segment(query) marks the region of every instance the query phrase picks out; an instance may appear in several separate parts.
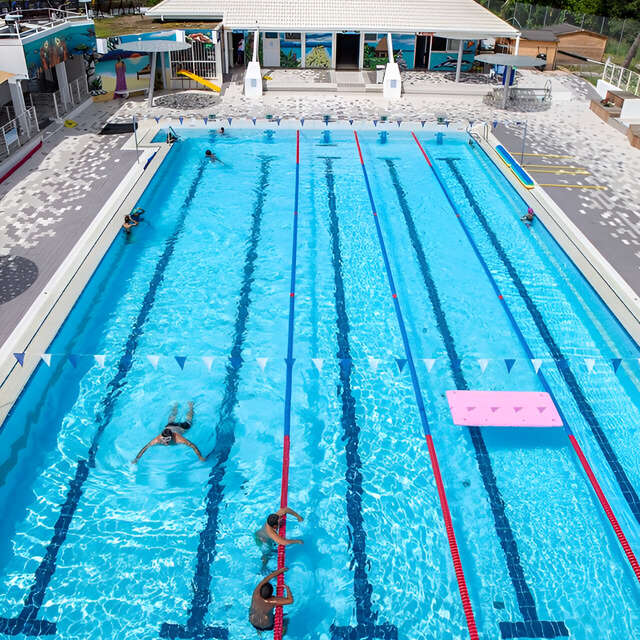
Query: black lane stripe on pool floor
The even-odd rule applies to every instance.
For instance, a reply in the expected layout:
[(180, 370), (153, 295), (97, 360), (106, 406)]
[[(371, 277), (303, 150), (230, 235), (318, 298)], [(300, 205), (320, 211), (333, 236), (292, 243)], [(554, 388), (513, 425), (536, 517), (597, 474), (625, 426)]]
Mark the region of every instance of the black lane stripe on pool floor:
[(177, 241), (182, 233), (189, 208), (201, 179), (207, 161), (203, 161), (198, 168), (186, 195), (174, 230), (165, 243), (165, 247), (156, 265), (153, 275), (132, 329), (127, 339), (124, 352), (119, 361), (117, 372), (107, 385), (107, 392), (102, 402), (103, 410), (98, 420), (98, 425), (86, 458), (78, 461), (75, 474), (69, 485), (67, 496), (54, 527), (54, 534), (35, 573), (34, 581), (25, 599), (23, 609), (16, 618), (0, 618), (0, 633), (12, 636), (19, 635), (33, 636), (52, 635), (56, 633), (56, 623), (43, 620), (37, 620), (37, 616), (42, 605), (47, 588), (56, 569), (58, 553), (67, 536), (74, 515), (83, 492), (83, 486), (89, 475), (90, 469), (94, 467), (97, 453), (102, 435), (113, 415), (117, 400), (126, 385), (126, 378), (131, 369), (138, 342), (153, 305), (167, 266), (173, 254)]
[(640, 499), (616, 455), (592, 408), (569, 365), (568, 361), (550, 331), (540, 311), (528, 292), (518, 273), (497, 236), (489, 224), (468, 184), (453, 160), (440, 159), (445, 162), (462, 189), (466, 198), (513, 282), (554, 360), (558, 369), (574, 399), (581, 414), (589, 427), (609, 466), (614, 475), (620, 489), (636, 520), (640, 525)]
[(205, 626), (204, 622), (211, 600), (211, 566), (216, 556), (219, 512), (224, 493), (224, 483), (225, 467), (235, 441), (236, 418), (234, 414), (238, 401), (237, 397), (243, 360), (242, 356), (251, 301), (251, 293), (255, 270), (267, 189), (269, 185), (270, 165), (274, 158), (270, 156), (262, 156), (260, 172), (255, 191), (256, 197), (252, 214), (251, 225), (244, 262), (242, 282), (237, 305), (231, 351), (226, 367), (224, 393), (219, 408), (215, 446), (206, 459), (213, 458), (214, 464), (209, 475), (209, 487), (205, 500), (206, 523), (200, 534), (196, 557), (196, 567), (192, 582), (193, 594), (186, 624), (162, 623), (159, 635), (163, 638), (218, 638), (224, 640), (228, 639), (228, 629), (219, 627)]
[[(530, 588), (526, 580), (513, 530), (506, 514), (505, 504), (499, 489), (485, 442), (480, 427), (467, 427), (473, 445), (479, 470), (488, 498), (494, 521), (495, 529), (503, 551), (510, 579), (512, 583), (523, 621), (509, 622), (503, 637), (539, 637), (550, 638), (568, 636), (568, 629), (563, 621), (543, 621), (539, 619), (536, 605)], [(452, 333), (416, 227), (409, 203), (393, 160), (385, 158), (386, 163), (397, 198), (409, 235), (436, 320), (437, 326), (447, 352), (451, 372), (457, 389), (465, 390), (469, 388), (465, 377)], [(510, 631), (515, 631), (522, 626), (520, 635), (508, 635)]]
[(347, 485), (346, 502), (351, 547), (353, 552), (354, 582), (353, 586), (356, 609), (356, 627), (331, 625), (332, 638), (375, 638), (385, 640), (398, 640), (398, 629), (390, 623), (376, 624), (378, 614), (372, 611), (372, 598), (373, 588), (368, 578), (367, 567), (370, 563), (366, 549), (366, 534), (362, 512), (362, 463), (359, 452), (360, 429), (356, 416), (356, 401), (352, 391), (351, 375), (352, 363), (349, 338), (350, 324), (346, 308), (346, 299), (342, 268), (339, 222), (336, 203), (335, 184), (332, 158), (324, 157), (329, 213), (329, 227), (335, 288), (334, 293), (336, 316), (338, 350), (337, 354), (340, 384), (338, 391), (341, 402), (341, 422), (347, 467), (345, 477)]

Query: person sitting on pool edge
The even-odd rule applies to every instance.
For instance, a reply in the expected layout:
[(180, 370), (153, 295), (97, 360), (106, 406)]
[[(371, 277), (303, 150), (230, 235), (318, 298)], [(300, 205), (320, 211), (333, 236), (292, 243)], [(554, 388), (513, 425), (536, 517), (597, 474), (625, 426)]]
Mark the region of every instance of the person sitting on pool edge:
[(258, 584), (253, 593), (249, 616), (249, 620), (254, 627), (260, 631), (268, 631), (273, 629), (275, 620), (274, 613), (274, 607), (292, 604), (294, 600), (290, 588), (284, 583), (285, 597), (273, 597), (273, 587), (269, 581), (288, 570), (285, 566), (284, 568), (273, 571), (268, 575)]
[(138, 221), (133, 219), (128, 213), (124, 218), (123, 229), (125, 233), (129, 234), (132, 227), (136, 226), (140, 223)]
[(262, 543), (266, 543), (272, 541), (279, 545), (303, 544), (303, 539), (286, 539), (281, 537), (278, 532), (280, 525), (280, 520), (283, 515), (288, 514), (294, 516), (299, 522), (303, 521), (303, 517), (288, 507), (284, 507), (273, 513), (268, 516), (264, 525), (255, 534), (257, 540)]
[(168, 422), (162, 432), (143, 447), (132, 462), (135, 464), (146, 451), (150, 447), (156, 445), (167, 445), (183, 444), (191, 447), (201, 461), (206, 461), (196, 445), (191, 442), (182, 435), (186, 431), (191, 427), (194, 411), (193, 406), (193, 402), (188, 402), (189, 409), (184, 422), (176, 422), (176, 418), (179, 404), (175, 404), (168, 418)]

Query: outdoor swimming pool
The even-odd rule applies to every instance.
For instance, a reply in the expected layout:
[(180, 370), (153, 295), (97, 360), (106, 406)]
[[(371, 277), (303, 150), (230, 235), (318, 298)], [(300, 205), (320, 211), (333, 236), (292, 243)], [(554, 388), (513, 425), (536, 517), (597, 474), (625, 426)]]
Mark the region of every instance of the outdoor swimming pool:
[[(0, 462), (0, 581), (3, 593), (0, 633), (74, 638), (256, 638), (247, 618), (251, 592), (264, 574), (254, 532), (280, 501), (287, 369), (292, 373), (289, 505), (306, 516), (303, 524), (289, 523), (288, 534), (306, 541), (287, 550), (288, 579), (296, 602), (288, 609), (287, 638), (469, 638), (419, 410), (420, 397), (436, 448), (479, 637), (566, 637), (582, 640), (631, 638), (640, 635), (639, 585), (563, 429), (460, 428), (452, 424), (445, 393), (448, 389), (543, 390), (546, 380), (593, 468), (634, 550), (640, 550), (639, 372), (636, 347), (538, 221), (530, 228), (519, 221), (526, 205), (467, 134), (447, 132), (439, 145), (434, 131), (416, 129), (416, 137), (437, 168), (440, 184), (410, 132), (391, 130), (384, 141), (375, 130), (357, 134), (371, 191), (370, 198), (353, 131), (303, 130), (300, 134), (293, 358), (287, 362), (297, 140), (295, 131), (230, 130), (223, 136), (185, 128), (139, 203), (147, 215), (128, 238), (120, 234), (51, 346), (51, 365), (41, 364), (2, 428)], [(174, 402), (183, 414), (192, 399), (196, 416), (189, 436), (210, 459), (202, 464), (187, 447), (153, 447), (136, 466), (130, 463), (139, 449), (162, 429)], [(398, 297), (392, 298), (377, 226), (378, 222)], [(208, 147), (223, 163), (203, 159)]]

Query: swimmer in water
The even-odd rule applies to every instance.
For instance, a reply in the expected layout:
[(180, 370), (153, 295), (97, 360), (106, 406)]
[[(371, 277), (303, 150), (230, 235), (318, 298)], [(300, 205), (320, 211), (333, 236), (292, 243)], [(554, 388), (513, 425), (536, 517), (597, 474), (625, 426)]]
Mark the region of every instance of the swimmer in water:
[(210, 160), (212, 162), (221, 162), (217, 156), (210, 150), (206, 150), (205, 154), (206, 158)]
[(253, 593), (249, 616), (249, 620), (254, 627), (259, 631), (268, 631), (274, 629), (274, 607), (288, 605), (293, 603), (293, 597), (290, 588), (284, 583), (284, 597), (273, 596), (274, 589), (270, 582), (274, 578), (289, 570), (285, 567), (272, 572), (268, 575), (258, 584)]
[(137, 222), (143, 219), (142, 217), (144, 213), (144, 209), (138, 207), (135, 209), (129, 214), (132, 219)]
[(527, 212), (525, 215), (521, 216), (521, 220), (524, 222), (529, 222), (527, 223), (533, 222), (535, 215), (533, 209), (529, 207)]
[(200, 460), (204, 462), (205, 458), (201, 454), (197, 446), (181, 435), (190, 428), (192, 423), (194, 410), (193, 407), (193, 402), (188, 402), (188, 412), (184, 421), (180, 422), (176, 422), (176, 418), (179, 404), (175, 404), (168, 418), (168, 422), (162, 432), (143, 447), (132, 462), (136, 464), (149, 447), (156, 445), (172, 445), (183, 444), (191, 447)]
[(131, 215), (127, 214), (124, 218), (124, 221), (122, 226), (125, 233), (129, 234), (132, 227), (136, 226), (140, 223), (138, 221), (134, 219)]
[(224, 127), (220, 127), (219, 131), (218, 132), (220, 135), (224, 135), (225, 133), (225, 129)]
[(174, 134), (172, 130), (170, 129), (167, 134), (166, 142), (167, 144), (171, 144), (175, 142), (178, 138)]
[(255, 538), (257, 545), (262, 549), (262, 573), (266, 572), (269, 561), (275, 556), (277, 549), (277, 545), (303, 544), (302, 539), (286, 539), (281, 537), (278, 532), (280, 527), (280, 518), (285, 514), (289, 514), (297, 518), (299, 522), (303, 520), (301, 516), (288, 507), (279, 509), (276, 513), (270, 514), (266, 520), (265, 524), (255, 533)]

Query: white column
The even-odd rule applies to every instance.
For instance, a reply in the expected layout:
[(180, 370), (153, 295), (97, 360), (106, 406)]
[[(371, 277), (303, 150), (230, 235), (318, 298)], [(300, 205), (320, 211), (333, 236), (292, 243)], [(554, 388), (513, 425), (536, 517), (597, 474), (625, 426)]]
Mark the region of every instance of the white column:
[(166, 90), (170, 88), (168, 78), (167, 80), (167, 75), (166, 60), (165, 60), (167, 53), (162, 52), (160, 55), (161, 63), (162, 77), (162, 81), (163, 89)]
[(364, 44), (365, 36), (364, 32), (360, 32), (360, 43), (359, 54), (358, 65), (359, 69), (363, 69), (364, 65)]
[(27, 119), (24, 114), (26, 110), (22, 89), (20, 81), (15, 78), (11, 78), (9, 81), (9, 88), (14, 112), (23, 128), (28, 131), (28, 124)]
[(224, 58), (225, 62), (225, 72), (230, 74), (230, 70), (233, 65), (234, 61), (230, 59), (234, 56), (233, 55), (232, 36), (230, 31), (224, 31), (225, 36), (226, 40), (224, 50), (225, 48), (225, 54)]
[(60, 93), (62, 101), (65, 105), (71, 105), (72, 103), (71, 97), (69, 91), (69, 84), (67, 75), (66, 70), (65, 62), (61, 62), (55, 65), (55, 69)]
[(383, 84), (383, 96), (388, 99), (396, 99), (401, 97), (401, 75), (398, 65), (395, 61), (393, 53), (393, 46), (391, 33), (387, 33), (387, 40), (389, 60), (386, 66)]
[(331, 68), (335, 69), (336, 68), (337, 58), (337, 34), (333, 32), (332, 37), (332, 51), (331, 64)]
[(301, 68), (306, 68), (306, 33), (302, 31), (301, 36)]
[(223, 73), (222, 43), (223, 33), (221, 28), (214, 31), (216, 35), (215, 49), (216, 71), (216, 76), (222, 79)]
[(519, 33), (516, 37), (516, 39), (514, 51), (514, 55), (518, 55), (519, 50), (520, 38), (521, 37)]
[(148, 106), (152, 106), (153, 97), (155, 81), (156, 61), (156, 52), (151, 53), (150, 78), (149, 88), (148, 95)]
[(459, 82), (461, 69), (463, 50), (464, 42), (462, 39), (459, 41), (458, 52), (457, 62), (456, 69), (455, 82)]
[(259, 39), (259, 32), (257, 29), (255, 32), (253, 44), (253, 57), (252, 61), (248, 63), (244, 80), (244, 91), (246, 96), (251, 97), (261, 97), (263, 92), (262, 83), (262, 75), (258, 57)]

